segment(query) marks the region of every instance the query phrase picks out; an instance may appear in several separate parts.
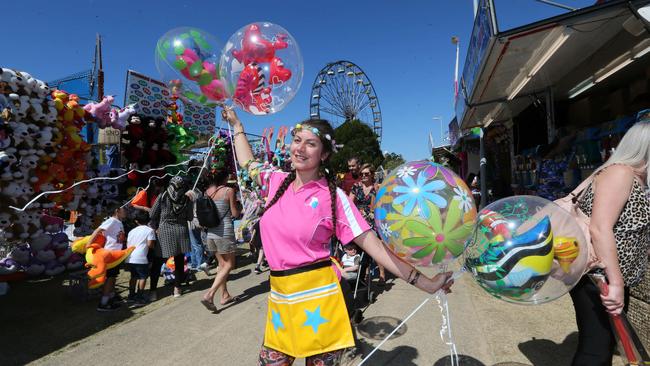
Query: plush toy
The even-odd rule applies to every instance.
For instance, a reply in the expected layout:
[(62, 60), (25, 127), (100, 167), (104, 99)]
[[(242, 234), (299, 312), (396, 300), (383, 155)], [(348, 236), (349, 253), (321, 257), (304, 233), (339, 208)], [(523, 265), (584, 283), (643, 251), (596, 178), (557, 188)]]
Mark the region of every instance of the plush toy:
[(43, 263), (46, 263), (51, 261), (55, 259), (56, 257), (55, 252), (51, 249), (44, 249), (34, 253), (34, 258)]
[(35, 140), (37, 145), (43, 148), (49, 147), (53, 146), (54, 131), (52, 127), (47, 126), (40, 129), (33, 137)]
[(213, 79), (210, 83), (200, 86), (200, 89), (203, 95), (209, 99), (217, 102), (221, 102), (225, 100), (227, 96), (227, 92), (226, 91), (225, 86), (222, 81), (217, 79)]
[(21, 144), (26, 143), (29, 145), (29, 141), (32, 141), (27, 124), (22, 122), (18, 122), (10, 121), (8, 124), (12, 132), (10, 136), (12, 140), (12, 144), (11, 145), (17, 148)]
[(110, 116), (111, 106), (114, 100), (114, 96), (105, 96), (101, 102), (95, 103), (90, 103), (84, 106), (84, 110), (90, 113), (90, 114), (95, 120), (100, 128), (104, 128), (110, 124), (111, 122)]
[(245, 32), (245, 33), (242, 43), (242, 50), (234, 49), (232, 52), (233, 57), (245, 65), (255, 62), (256, 63), (270, 62), (275, 56), (275, 51), (289, 47), (286, 41), (288, 35), (280, 34), (276, 35), (274, 42), (270, 42), (263, 37), (258, 25), (252, 23)]
[(18, 263), (22, 265), (27, 265), (30, 260), (30, 249), (26, 244), (21, 244), (14, 247), (8, 255), (7, 258), (10, 258)]
[(136, 143), (142, 139), (144, 135), (144, 128), (142, 125), (142, 121), (140, 116), (134, 113), (128, 120), (128, 124), (125, 129), (125, 132), (122, 133), (122, 144), (131, 144)]
[(121, 263), (131, 254), (135, 247), (130, 247), (124, 250), (107, 250), (92, 243), (86, 252), (86, 267), (89, 267), (88, 275), (91, 279), (98, 278), (102, 278), (106, 276), (106, 272), (107, 270), (115, 267)]
[(64, 225), (64, 221), (61, 217), (53, 216), (47, 214), (43, 214), (40, 218), (41, 225), (46, 232), (58, 232), (62, 230)]
[(151, 166), (157, 166), (158, 161), (158, 157), (159, 151), (158, 144), (154, 143), (147, 149), (144, 155), (144, 161), (145, 163), (150, 165)]
[(277, 57), (272, 59), (270, 66), (269, 76), (270, 80), (270, 84), (281, 84), (287, 81), (291, 78), (292, 74), (290, 70), (284, 67), (284, 65), (281, 59)]
[(129, 162), (136, 162), (140, 160), (142, 158), (143, 152), (144, 142), (140, 141), (136, 143), (132, 143), (126, 146), (124, 150), (124, 156), (127, 160)]
[(16, 272), (22, 268), (22, 267), (18, 262), (13, 259), (8, 257), (0, 260), (0, 275), (5, 275), (12, 274)]
[(159, 150), (158, 155), (158, 157), (160, 162), (164, 165), (172, 164), (176, 162), (176, 157), (172, 154), (170, 150), (169, 145), (166, 141), (165, 144), (164, 142)]
[(1, 150), (0, 151), (0, 172), (4, 171), (8, 168), (16, 163), (17, 163), (16, 152), (17, 152), (15, 148), (11, 147)]
[(51, 244), (54, 249), (62, 249), (67, 248), (70, 241), (66, 233), (62, 232), (61, 232), (54, 234), (52, 237), (52, 242)]
[(25, 272), (28, 276), (32, 277), (36, 277), (40, 275), (44, 272), (45, 268), (45, 265), (35, 259), (32, 259), (28, 265), (24, 267)]
[(10, 147), (12, 141), (10, 137), (13, 133), (13, 131), (10, 127), (8, 123), (5, 123), (2, 119), (2, 115), (4, 114), (1, 109), (0, 112), (0, 149), (6, 149)]
[(135, 104), (131, 104), (119, 110), (113, 108), (110, 113), (110, 120), (111, 122), (110, 127), (121, 130), (125, 128), (127, 121), (131, 115), (135, 114), (136, 112), (135, 108)]
[(83, 262), (82, 258), (79, 254), (75, 253), (72, 253), (68, 259), (67, 263), (66, 264), (66, 268), (69, 270), (77, 270), (83, 267)]
[(29, 242), (30, 249), (34, 252), (38, 252), (45, 249), (46, 248), (50, 247), (50, 245), (52, 241), (52, 236), (48, 234), (44, 233), (41, 234), (31, 239)]
[(246, 66), (239, 76), (233, 97), (233, 101), (237, 103), (242, 109), (254, 114), (265, 114), (269, 112), (272, 99), (270, 95), (271, 89), (265, 86), (265, 79), (262, 69), (257, 64), (253, 63)]
[[(77, 239), (72, 242), (71, 246), (71, 250), (76, 253), (85, 254), (87, 249), (91, 246), (90, 239), (92, 235), (88, 235)], [(93, 245), (98, 248), (103, 247), (107, 239), (102, 234), (98, 234), (92, 244)]]
[(65, 266), (57, 261), (58, 260), (54, 260), (47, 262), (45, 265), (45, 269), (43, 273), (44, 275), (49, 276), (55, 276), (65, 271)]
[(4, 229), (8, 228), (11, 224), (11, 214), (8, 212), (0, 212), (0, 229)]
[(10, 92), (17, 93), (19, 90), (19, 82), (22, 82), (22, 79), (18, 76), (14, 70), (6, 68), (0, 68), (0, 83), (3, 83), (3, 88), (7, 88)]

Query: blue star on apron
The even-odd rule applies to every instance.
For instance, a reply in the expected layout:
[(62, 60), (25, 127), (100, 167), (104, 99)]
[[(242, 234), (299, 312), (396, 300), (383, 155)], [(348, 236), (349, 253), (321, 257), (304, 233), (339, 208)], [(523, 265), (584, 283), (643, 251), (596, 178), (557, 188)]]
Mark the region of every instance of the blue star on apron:
[(284, 325), (281, 320), (280, 315), (279, 313), (273, 310), (272, 311), (272, 317), (271, 321), (273, 325), (275, 331), (277, 332), (278, 328), (283, 329), (285, 329)]
[(314, 311), (310, 311), (306, 309), (305, 310), (305, 314), (306, 312), (307, 319), (303, 325), (304, 326), (311, 326), (314, 333), (317, 333), (320, 325), (329, 321), (321, 316), (320, 311), (320, 306), (318, 306)]

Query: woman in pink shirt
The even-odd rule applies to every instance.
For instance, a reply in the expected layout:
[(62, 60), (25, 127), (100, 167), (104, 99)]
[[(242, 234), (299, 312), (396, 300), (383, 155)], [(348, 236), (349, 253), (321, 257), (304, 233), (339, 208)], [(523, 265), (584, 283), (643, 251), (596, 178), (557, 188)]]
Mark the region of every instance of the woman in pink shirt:
[(327, 168), (334, 149), (333, 130), (326, 120), (308, 120), (292, 128), (292, 141), (290, 147), (291, 162), (294, 169), (290, 173), (261, 171), (262, 165), (253, 160), (253, 152), (246, 138), (242, 124), (232, 109), (225, 109), (221, 116), (234, 127), (233, 141), (239, 164), (250, 173), (268, 193), (268, 199), (260, 221), (260, 228), (262, 243), (271, 271), (268, 311), (264, 342), (259, 358), (259, 365), (291, 365), (296, 357), (305, 357), (307, 365), (337, 365), (345, 348), (354, 346), (350, 322), (339, 283), (340, 275), (330, 260), (330, 238), (335, 235), (344, 245), (353, 241), (380, 264), (400, 278), (429, 293), (441, 290), (448, 292), (452, 284), (449, 273), (439, 274), (432, 278), (426, 277), (387, 249), (370, 228), (359, 211), (341, 189), (336, 188), (332, 170)]

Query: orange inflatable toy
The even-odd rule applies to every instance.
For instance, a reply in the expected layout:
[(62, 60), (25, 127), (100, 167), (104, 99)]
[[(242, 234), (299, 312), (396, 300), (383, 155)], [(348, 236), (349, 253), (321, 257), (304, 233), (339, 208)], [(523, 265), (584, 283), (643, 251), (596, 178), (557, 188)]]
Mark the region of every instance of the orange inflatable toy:
[(89, 280), (88, 287), (90, 289), (95, 289), (100, 287), (105, 283), (106, 277), (104, 276), (100, 276), (102, 277), (93, 278)]
[[(91, 243), (89, 242), (91, 235), (90, 235), (79, 238), (73, 241), (71, 245), (71, 251), (81, 254), (85, 254), (87, 250)], [(97, 235), (93, 244), (95, 244), (99, 247), (103, 247), (106, 241), (106, 237), (101, 233)]]
[(104, 277), (106, 276), (106, 271), (119, 265), (128, 257), (135, 248), (136, 247), (130, 247), (125, 250), (107, 250), (92, 243), (86, 253), (86, 266), (91, 268), (88, 272), (88, 276), (92, 279)]

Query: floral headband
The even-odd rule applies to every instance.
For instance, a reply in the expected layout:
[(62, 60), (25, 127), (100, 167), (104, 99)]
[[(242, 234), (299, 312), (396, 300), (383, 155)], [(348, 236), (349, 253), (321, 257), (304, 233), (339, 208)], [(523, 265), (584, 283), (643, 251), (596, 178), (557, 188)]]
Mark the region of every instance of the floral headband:
[(292, 135), (295, 135), (295, 133), (305, 128), (313, 133), (319, 137), (323, 137), (331, 143), (332, 150), (334, 153), (338, 152), (338, 149), (335, 141), (330, 134), (328, 134), (322, 135), (320, 131), (320, 130), (315, 127), (303, 126), (303, 125), (299, 123), (292, 127), (291, 127), (290, 131)]

